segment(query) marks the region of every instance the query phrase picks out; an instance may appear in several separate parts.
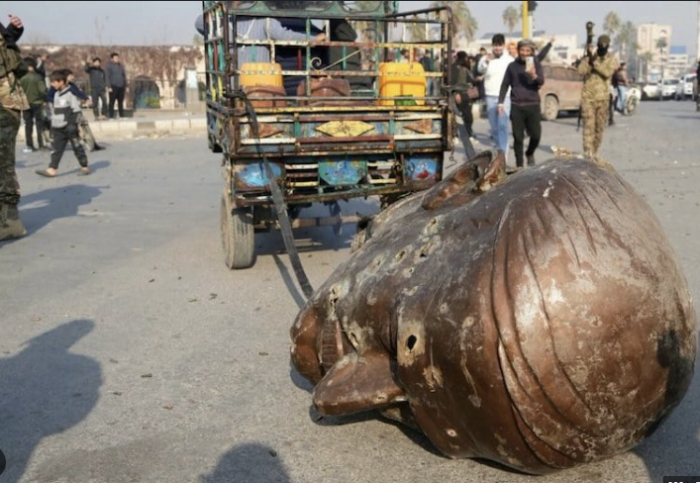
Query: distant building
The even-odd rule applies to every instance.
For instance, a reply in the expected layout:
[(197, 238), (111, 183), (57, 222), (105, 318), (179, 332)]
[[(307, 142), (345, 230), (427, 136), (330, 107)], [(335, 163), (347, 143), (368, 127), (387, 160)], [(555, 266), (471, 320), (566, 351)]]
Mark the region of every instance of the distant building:
[(668, 59), (664, 67), (666, 77), (680, 77), (686, 74), (690, 70), (690, 66), (692, 62), (687, 52), (687, 46), (670, 46)]
[[(657, 63), (661, 62), (669, 55), (670, 51), (672, 35), (672, 29), (670, 25), (660, 25), (652, 23), (653, 24), (642, 24), (637, 27), (637, 43), (639, 47), (639, 54), (642, 55), (648, 52), (654, 55), (652, 62)], [(665, 44), (666, 47), (660, 48), (660, 44)]]
[(638, 55), (643, 56), (647, 53), (651, 57), (647, 67), (647, 74), (655, 79), (646, 79), (650, 82), (661, 77), (666, 77), (665, 69), (669, 59), (670, 53), (672, 34), (672, 29), (670, 25), (660, 25), (653, 23), (642, 24), (637, 27), (637, 43), (639, 47)]

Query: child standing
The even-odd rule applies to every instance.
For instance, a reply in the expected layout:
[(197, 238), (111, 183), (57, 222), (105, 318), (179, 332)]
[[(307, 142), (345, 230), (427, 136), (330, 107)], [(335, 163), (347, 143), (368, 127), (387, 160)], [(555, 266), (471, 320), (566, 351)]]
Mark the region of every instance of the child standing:
[(55, 177), (60, 162), (69, 141), (81, 167), (80, 175), (90, 175), (87, 156), (78, 136), (78, 123), (81, 110), (79, 99), (75, 95), (68, 84), (67, 76), (64, 71), (57, 71), (50, 74), (50, 82), (56, 91), (53, 101), (53, 112), (51, 120), (51, 124), (54, 146), (49, 167), (44, 170), (36, 170), (37, 174), (48, 177)]

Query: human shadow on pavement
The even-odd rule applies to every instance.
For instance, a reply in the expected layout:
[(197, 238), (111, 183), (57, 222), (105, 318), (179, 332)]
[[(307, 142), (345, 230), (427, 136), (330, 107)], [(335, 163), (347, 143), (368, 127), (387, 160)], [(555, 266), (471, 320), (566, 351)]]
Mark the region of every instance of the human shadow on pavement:
[(91, 412), (98, 402), (98, 393), (102, 383), (102, 373), (99, 363), (88, 357), (69, 352), (70, 348), (93, 330), (95, 323), (89, 320), (74, 320), (46, 332), (27, 342), (19, 353), (0, 359), (0, 448), (6, 455), (7, 469), (0, 479), (4, 483), (16, 483), (22, 480), (33, 454), (43, 439), (66, 431), (83, 421)]
[(35, 233), (56, 219), (77, 216), (80, 207), (90, 204), (94, 198), (98, 197), (107, 186), (98, 187), (79, 184), (46, 189), (22, 197), (19, 206), (20, 216), (29, 235)]
[(274, 449), (259, 443), (250, 443), (237, 446), (222, 456), (217, 466), (212, 473), (200, 477), (199, 482), (204, 483), (292, 483), (283, 463)]
[(675, 332), (668, 332), (657, 343), (657, 357), (662, 367), (667, 368), (671, 376), (667, 383), (665, 398), (667, 404), (674, 402), (685, 392), (683, 399), (671, 413), (658, 422), (648, 431), (649, 437), (634, 452), (643, 459), (650, 477), (650, 481), (661, 482), (665, 476), (700, 476), (700, 413), (697, 402), (700, 401), (700, 381), (696, 376), (687, 388), (681, 384), (686, 375), (700, 372), (700, 359), (693, 368), (693, 361), (680, 353), (680, 343)]

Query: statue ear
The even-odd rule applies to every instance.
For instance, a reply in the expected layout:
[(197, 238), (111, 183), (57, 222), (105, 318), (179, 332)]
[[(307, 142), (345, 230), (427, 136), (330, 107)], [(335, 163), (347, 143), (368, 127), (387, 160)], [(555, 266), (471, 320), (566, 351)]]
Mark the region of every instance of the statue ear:
[(505, 172), (505, 157), (503, 152), (485, 151), (468, 160), (446, 178), (425, 193), (421, 206), (426, 210), (433, 210), (443, 205), (456, 195), (474, 191), (485, 191), (487, 187), (501, 180)]
[(339, 360), (314, 389), (313, 398), (313, 404), (320, 413), (326, 415), (346, 415), (376, 409), (386, 408), (399, 401), (405, 401), (404, 391), (395, 383), (391, 369), (391, 362), (388, 354), (375, 351), (369, 351), (362, 354), (351, 352)]

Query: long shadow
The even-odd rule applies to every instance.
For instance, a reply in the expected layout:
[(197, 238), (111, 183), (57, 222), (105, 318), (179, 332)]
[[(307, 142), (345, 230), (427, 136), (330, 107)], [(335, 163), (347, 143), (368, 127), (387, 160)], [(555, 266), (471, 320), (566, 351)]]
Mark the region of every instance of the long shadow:
[(70, 347), (90, 333), (96, 324), (88, 320), (75, 320), (51, 330), (29, 341), (18, 354), (0, 360), (0, 448), (5, 454), (7, 462), (6, 472), (0, 477), (1, 483), (15, 483), (20, 481), (35, 450), (44, 438), (66, 431), (84, 420), (97, 404), (99, 387), (103, 384), (100, 365), (91, 358), (69, 352)]
[(19, 205), (20, 215), (29, 235), (35, 233), (56, 219), (76, 216), (80, 206), (89, 205), (93, 199), (100, 195), (107, 186), (98, 187), (81, 184), (52, 188), (29, 194), (22, 197)]
[(213, 472), (207, 475), (200, 476), (199, 481), (205, 483), (291, 483), (291, 479), (277, 453), (274, 449), (259, 443), (250, 443), (235, 447), (224, 455)]
[(657, 357), (662, 367), (668, 368), (669, 374), (664, 401), (668, 405), (678, 404), (674, 411), (664, 416), (651, 427), (647, 433), (650, 437), (635, 449), (635, 453), (643, 459), (646, 465), (651, 481), (663, 481), (663, 476), (700, 476), (700, 411), (697, 403), (700, 399), (700, 382), (696, 376), (688, 388), (688, 375), (699, 372), (700, 361), (694, 366), (694, 361), (680, 354), (680, 343), (675, 332), (668, 332), (657, 343)]

